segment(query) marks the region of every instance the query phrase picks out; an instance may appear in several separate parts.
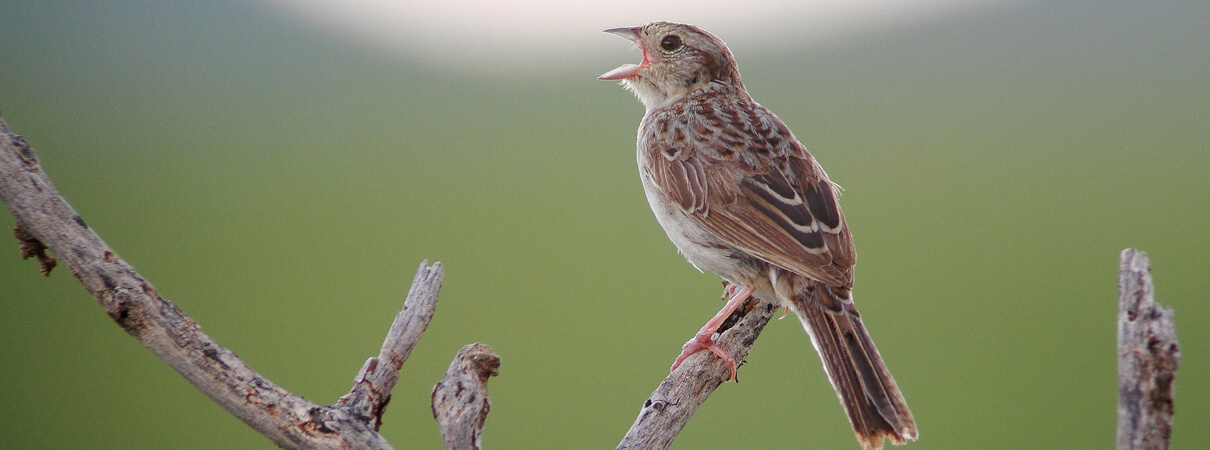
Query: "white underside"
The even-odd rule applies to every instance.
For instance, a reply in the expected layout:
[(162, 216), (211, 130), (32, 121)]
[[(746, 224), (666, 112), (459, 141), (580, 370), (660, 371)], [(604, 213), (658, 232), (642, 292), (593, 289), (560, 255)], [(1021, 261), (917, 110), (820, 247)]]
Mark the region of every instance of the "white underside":
[(639, 158), (640, 176), (648, 202), (658, 222), (681, 254), (698, 270), (708, 270), (735, 284), (742, 284), (734, 272), (736, 264), (731, 257), (732, 251), (717, 247), (724, 246), (720, 240), (702, 227), (685, 213), (661, 191), (652, 184), (650, 175), (642, 163), (642, 153), (640, 149)]

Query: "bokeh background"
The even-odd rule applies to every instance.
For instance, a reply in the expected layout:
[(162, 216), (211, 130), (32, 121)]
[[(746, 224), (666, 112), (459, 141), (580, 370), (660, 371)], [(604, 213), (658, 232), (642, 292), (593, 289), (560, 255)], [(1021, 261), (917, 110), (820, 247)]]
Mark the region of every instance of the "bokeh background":
[[(719, 306), (720, 282), (686, 265), (654, 221), (637, 180), (632, 142), (643, 109), (628, 92), (594, 76), (640, 57), (629, 44), (598, 30), (660, 19), (695, 22), (730, 42), (752, 95), (781, 116), (846, 190), (842, 201), (860, 253), (856, 294), (867, 324), (911, 405), (923, 435), (911, 448), (1110, 448), (1114, 443), (1116, 275), (1119, 251), (1132, 246), (1149, 252), (1160, 301), (1174, 308), (1183, 357), (1178, 377), (1174, 449), (1202, 448), (1210, 439), (1210, 305), (1210, 4), (1204, 1), (910, 2), (894, 7), (863, 2), (672, 3), (606, 2), (329, 4), (221, 0), (213, 2), (78, 2), (6, 1), (0, 4), (0, 113), (33, 145), (56, 186), (102, 237), (211, 335), (273, 381), (316, 402), (331, 403), (347, 390), (363, 361), (375, 354), (421, 260), (442, 261), (447, 272), (436, 316), (403, 371), (381, 431), (399, 448), (440, 448), (428, 394), (460, 346), (480, 340), (504, 358), (500, 376), (489, 382), (493, 405), (483, 440), (488, 449), (613, 448), (684, 343)], [(268, 448), (272, 444), (214, 405), (120, 330), (63, 267), (44, 279), (10, 240), (0, 262), (0, 448)], [(688, 424), (674, 448), (856, 448), (849, 426), (799, 325), (787, 319), (767, 327), (735, 384), (723, 385)], [(0, 213), (0, 229), (12, 228), (12, 216)]]

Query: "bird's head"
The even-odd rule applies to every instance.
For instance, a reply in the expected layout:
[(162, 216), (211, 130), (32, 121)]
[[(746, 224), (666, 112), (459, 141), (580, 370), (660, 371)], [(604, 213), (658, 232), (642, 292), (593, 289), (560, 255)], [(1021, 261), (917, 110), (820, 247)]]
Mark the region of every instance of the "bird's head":
[(643, 60), (638, 64), (625, 64), (598, 77), (604, 80), (621, 80), (623, 85), (630, 89), (649, 110), (670, 100), (710, 86), (720, 86), (744, 89), (734, 58), (724, 42), (713, 35), (693, 25), (664, 22), (653, 22), (642, 26), (610, 29), (605, 32), (617, 35), (635, 43), (643, 53)]

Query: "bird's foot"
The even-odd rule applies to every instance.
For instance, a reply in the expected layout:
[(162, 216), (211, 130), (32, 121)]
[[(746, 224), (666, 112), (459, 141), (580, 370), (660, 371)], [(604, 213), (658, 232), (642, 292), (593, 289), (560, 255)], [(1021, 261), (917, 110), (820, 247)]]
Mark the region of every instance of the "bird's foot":
[(682, 353), (677, 357), (672, 366), (671, 370), (675, 370), (688, 357), (700, 351), (709, 350), (719, 357), (730, 370), (731, 374), (730, 380), (736, 379), (737, 373), (737, 368), (735, 360), (720, 346), (712, 338), (713, 333), (699, 333), (684, 345)]
[(739, 286), (727, 283), (726, 290), (730, 298), (721, 310), (701, 328), (694, 338), (687, 342), (683, 347), (683, 351), (675, 360), (671, 370), (675, 370), (688, 356), (703, 350), (709, 350), (721, 358), (732, 374), (730, 380), (736, 380), (737, 370), (735, 360), (713, 340), (713, 336), (725, 320), (754, 292), (754, 288), (747, 286)]

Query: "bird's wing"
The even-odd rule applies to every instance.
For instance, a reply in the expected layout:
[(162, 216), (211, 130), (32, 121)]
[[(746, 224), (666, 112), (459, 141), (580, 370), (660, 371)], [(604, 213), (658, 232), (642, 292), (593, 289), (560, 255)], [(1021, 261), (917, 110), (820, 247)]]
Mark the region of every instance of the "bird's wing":
[(652, 182), (697, 223), (729, 244), (766, 262), (834, 286), (852, 286), (855, 249), (837, 199), (836, 188), (819, 165), (776, 116), (753, 101), (728, 103), (706, 102), (686, 105), (679, 114), (674, 110), (653, 117), (647, 126), (646, 156), (650, 163)]

